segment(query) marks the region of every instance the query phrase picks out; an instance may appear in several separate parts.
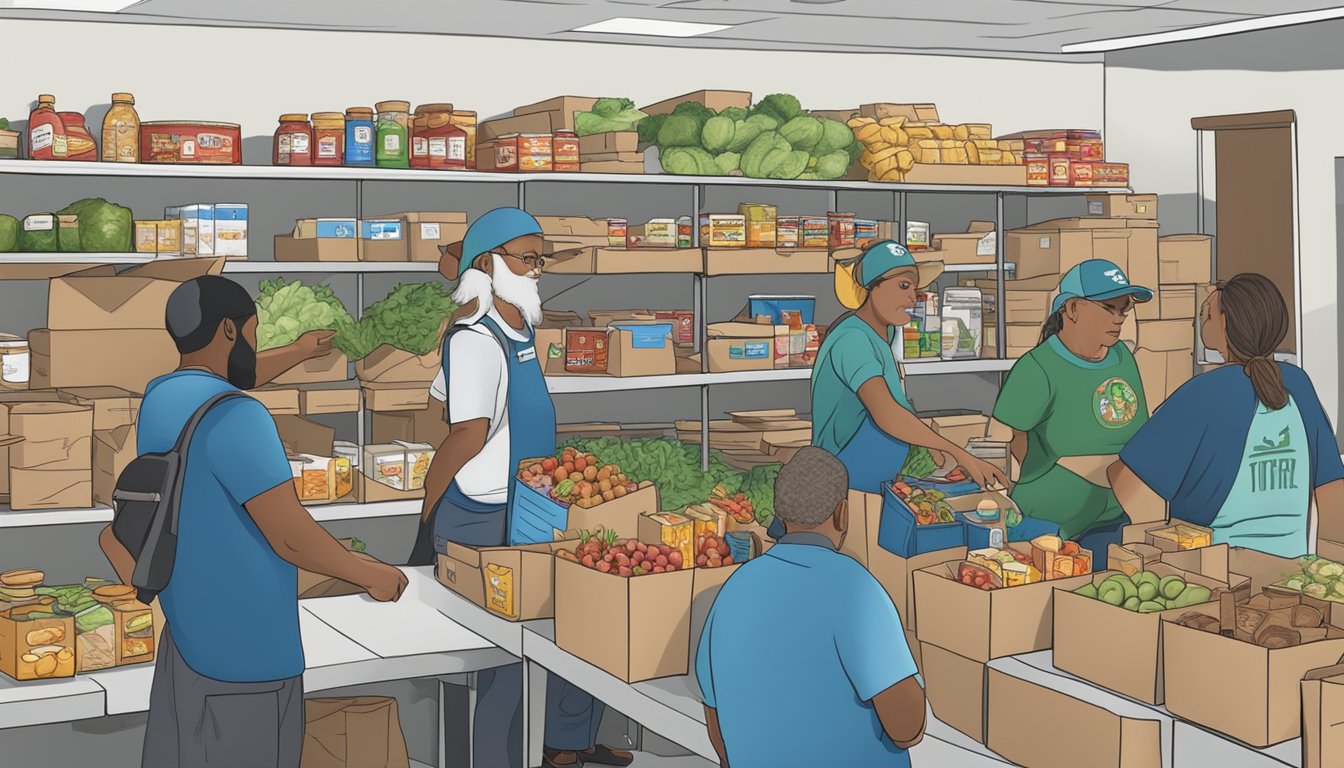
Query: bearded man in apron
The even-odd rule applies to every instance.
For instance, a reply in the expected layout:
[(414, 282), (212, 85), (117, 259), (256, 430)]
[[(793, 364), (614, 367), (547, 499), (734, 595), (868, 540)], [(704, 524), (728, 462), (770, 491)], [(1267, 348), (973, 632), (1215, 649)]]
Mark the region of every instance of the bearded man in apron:
[[(554, 454), (556, 447), (556, 414), (534, 349), (534, 328), (542, 319), (539, 283), (543, 250), (542, 229), (534, 218), (518, 208), (500, 208), (483, 215), (470, 227), (462, 245), (455, 301), (464, 306), (444, 336), (441, 374), (450, 431), (433, 460), (425, 482), (426, 499), (419, 532), (409, 563), (426, 566), (451, 542), (473, 547), (510, 545), (508, 512), (514, 471), (521, 459)], [(605, 705), (552, 674), (547, 689), (544, 766), (629, 765), (634, 756), (594, 743)], [(521, 737), (522, 667), (517, 664), (479, 673), (473, 744), (475, 766), (525, 766)]]

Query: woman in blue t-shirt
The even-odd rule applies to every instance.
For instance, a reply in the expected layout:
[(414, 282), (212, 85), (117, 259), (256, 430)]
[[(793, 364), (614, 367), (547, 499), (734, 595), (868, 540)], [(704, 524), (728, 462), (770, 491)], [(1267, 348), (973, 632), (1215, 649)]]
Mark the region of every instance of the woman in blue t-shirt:
[(1288, 558), (1309, 551), (1309, 514), (1313, 499), (1325, 516), (1319, 531), (1328, 539), (1344, 506), (1344, 467), (1332, 428), (1307, 373), (1295, 365), (1273, 361), (1273, 354), (1286, 336), (1289, 324), (1287, 307), (1275, 284), (1260, 274), (1244, 273), (1218, 285), (1202, 308), (1201, 337), (1206, 347), (1219, 352), (1225, 364), (1181, 386), (1129, 442), (1110, 471), (1114, 492), (1127, 513), (1151, 507), (1157, 496), (1169, 503), (1170, 517), (1213, 528), (1215, 543), (1229, 543)]

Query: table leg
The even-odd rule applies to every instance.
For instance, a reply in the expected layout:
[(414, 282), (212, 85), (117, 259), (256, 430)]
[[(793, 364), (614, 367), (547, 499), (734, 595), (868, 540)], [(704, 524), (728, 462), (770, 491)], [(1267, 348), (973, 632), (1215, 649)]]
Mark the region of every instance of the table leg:
[(530, 768), (534, 764), (533, 757), (532, 721), (531, 702), (531, 678), (534, 666), (525, 658), (521, 661), (522, 667), (521, 715), (522, 719), (521, 727), (523, 764), (520, 768)]

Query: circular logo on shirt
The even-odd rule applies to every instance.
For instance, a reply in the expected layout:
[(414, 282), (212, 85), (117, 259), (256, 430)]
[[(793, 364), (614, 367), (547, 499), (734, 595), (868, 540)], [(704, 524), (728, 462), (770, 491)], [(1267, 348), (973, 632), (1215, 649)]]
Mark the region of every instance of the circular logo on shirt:
[(1100, 424), (1108, 428), (1120, 428), (1130, 423), (1138, 413), (1138, 397), (1131, 385), (1122, 378), (1116, 377), (1106, 381), (1095, 390), (1093, 398), (1093, 410)]

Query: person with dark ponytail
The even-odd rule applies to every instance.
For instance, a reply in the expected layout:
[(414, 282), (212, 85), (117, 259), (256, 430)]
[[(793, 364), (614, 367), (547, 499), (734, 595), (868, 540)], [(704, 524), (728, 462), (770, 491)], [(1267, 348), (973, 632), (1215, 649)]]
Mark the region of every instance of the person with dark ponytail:
[(1332, 427), (1307, 374), (1297, 366), (1273, 360), (1288, 332), (1289, 320), (1286, 302), (1273, 282), (1260, 274), (1244, 273), (1218, 285), (1201, 308), (1201, 337), (1206, 347), (1219, 352), (1225, 364), (1186, 383), (1169, 398), (1125, 448), (1109, 472), (1118, 499), (1126, 510), (1160, 510), (1163, 502), (1169, 503), (1170, 517), (1213, 528), (1213, 542), (1243, 546), (1279, 556), (1294, 557), (1310, 551), (1309, 516), (1313, 498), (1317, 509), (1334, 516), (1344, 507), (1344, 467)]
[(994, 419), (1013, 430), (1012, 453), (1021, 465), (1020, 478), (1010, 494), (1025, 516), (1056, 526), (1061, 537), (1077, 540), (1094, 554), (1098, 567), (1103, 567), (1108, 543), (1120, 541), (1120, 532), (1127, 519), (1109, 487), (1106, 472), (1126, 443), (1148, 419), (1148, 412), (1137, 365), (1130, 350), (1120, 342), (1123, 326), (1136, 303), (1150, 301), (1152, 290), (1131, 284), (1121, 268), (1108, 260), (1094, 259), (1075, 266), (1062, 279), (1038, 345), (1018, 361), (1007, 376), (994, 409)]

